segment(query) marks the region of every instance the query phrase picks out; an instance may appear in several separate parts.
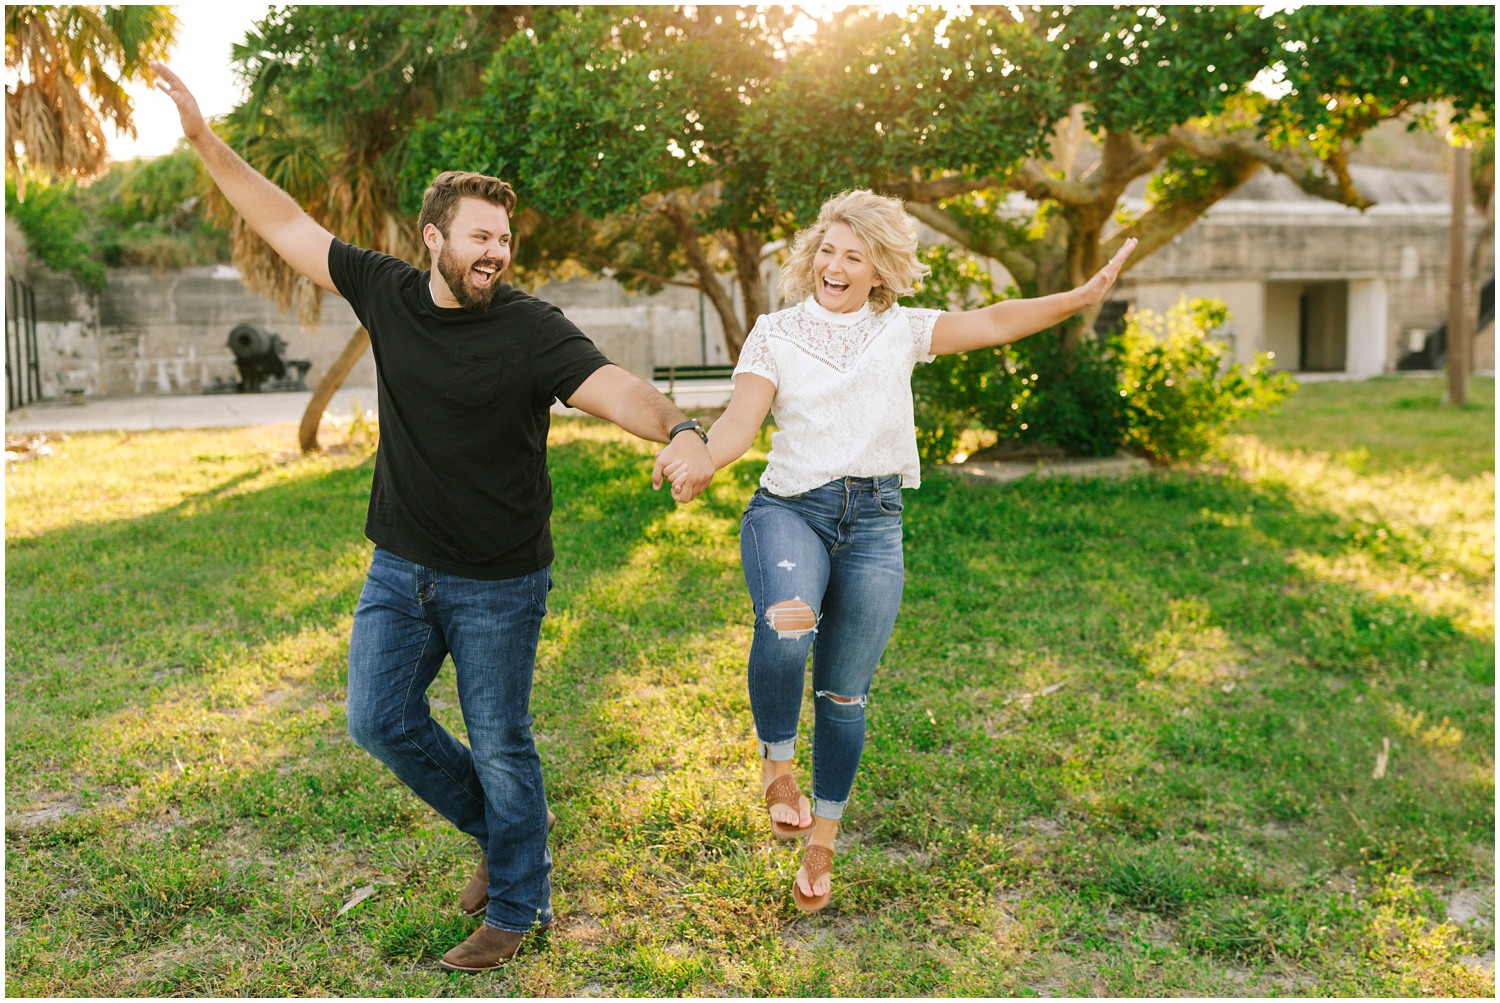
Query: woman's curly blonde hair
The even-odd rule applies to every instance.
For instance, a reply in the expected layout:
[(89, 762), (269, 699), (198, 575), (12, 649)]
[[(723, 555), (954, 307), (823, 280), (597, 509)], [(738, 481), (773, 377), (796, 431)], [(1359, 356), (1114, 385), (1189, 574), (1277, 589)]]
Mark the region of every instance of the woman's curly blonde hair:
[(813, 260), (831, 225), (841, 222), (849, 226), (868, 252), (870, 262), (882, 283), (871, 291), (869, 299), (874, 310), (880, 312), (894, 305), (900, 296), (913, 292), (915, 282), (931, 270), (917, 259), (917, 233), (900, 199), (878, 195), (868, 190), (851, 190), (832, 197), (824, 203), (814, 224), (798, 232), (793, 242), (792, 252), (781, 272), (780, 287), (784, 300), (801, 301), (814, 292)]

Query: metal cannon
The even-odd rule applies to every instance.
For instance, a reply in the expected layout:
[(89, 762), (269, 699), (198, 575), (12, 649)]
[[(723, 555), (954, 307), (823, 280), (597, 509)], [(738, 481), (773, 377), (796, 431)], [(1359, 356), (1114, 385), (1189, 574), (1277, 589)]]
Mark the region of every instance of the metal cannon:
[(287, 345), (278, 333), (264, 330), (246, 322), (233, 327), (226, 342), (233, 353), (241, 378), (236, 385), (219, 380), (208, 392), (231, 392), (254, 393), (265, 391), (306, 390), (305, 376), (312, 364), (310, 360), (287, 359), (286, 354)]

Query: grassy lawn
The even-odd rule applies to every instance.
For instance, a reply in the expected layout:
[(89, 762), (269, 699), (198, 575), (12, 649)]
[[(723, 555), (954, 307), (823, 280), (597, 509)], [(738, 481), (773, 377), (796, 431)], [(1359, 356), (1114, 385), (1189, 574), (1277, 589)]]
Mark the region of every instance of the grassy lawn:
[[(1492, 996), (1494, 988), (1494, 381), (1475, 379), (1475, 405), (1444, 409), (1437, 378), (1305, 385), (1276, 416), (1256, 418), (1213, 464), (1125, 479), (969, 485), (935, 471), (907, 501), (907, 600), (871, 697), (868, 746), (836, 862), (834, 906), (812, 918), (797, 913), (788, 894), (798, 851), (770, 838), (756, 795), (755, 748), (742, 676), (749, 614), (738, 565), (738, 517), (764, 462), (763, 451), (721, 475), (705, 500), (680, 509), (648, 485), (650, 448), (600, 423), (559, 421), (553, 435), (558, 580), (540, 650), (533, 710), (553, 810), (555, 927), (505, 971), (477, 977), (441, 972), (434, 961), (475, 926), (454, 907), (473, 849), (346, 737), (343, 712), (346, 640), (370, 547), (361, 534), (373, 459), (366, 445), (311, 459), (291, 458), (292, 428), (71, 436), (6, 475), (6, 990), (9, 995), (224, 996), (727, 995)], [(461, 732), (450, 671), (433, 690), (435, 714)]]

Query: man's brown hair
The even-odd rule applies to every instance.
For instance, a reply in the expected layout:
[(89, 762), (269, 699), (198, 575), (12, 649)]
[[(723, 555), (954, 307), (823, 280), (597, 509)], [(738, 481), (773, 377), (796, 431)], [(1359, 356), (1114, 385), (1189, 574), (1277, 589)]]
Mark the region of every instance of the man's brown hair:
[(425, 192), (417, 223), (420, 233), (429, 223), (436, 226), (440, 234), (446, 239), (460, 200), (464, 198), (477, 198), (511, 212), (517, 201), (515, 193), (508, 183), (497, 178), (472, 172), (448, 171), (437, 176)]

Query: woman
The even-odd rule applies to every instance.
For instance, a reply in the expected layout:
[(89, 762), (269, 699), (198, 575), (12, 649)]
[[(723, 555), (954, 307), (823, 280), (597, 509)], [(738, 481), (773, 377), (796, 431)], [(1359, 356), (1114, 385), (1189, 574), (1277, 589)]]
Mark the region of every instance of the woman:
[[(798, 234), (782, 276), (784, 298), (797, 304), (759, 319), (743, 346), (730, 405), (712, 428), (709, 443), (716, 470), (736, 460), (749, 448), (769, 412), (777, 424), (766, 470), (742, 520), (741, 562), (757, 620), (747, 668), (751, 707), (760, 747), (762, 782), (771, 828), (779, 838), (808, 838), (792, 893), (799, 908), (815, 912), (830, 902), (833, 847), (862, 752), (868, 689), (896, 619), (903, 586), (901, 491), (920, 484), (910, 379), (914, 364), (944, 354), (1006, 344), (1048, 328), (1103, 300), (1136, 242), (1132, 238), (1090, 282), (1070, 292), (955, 313), (896, 305), (928, 269), (916, 258), (916, 236), (899, 200), (854, 190), (828, 200), (814, 225)], [(812, 801), (803, 795), (792, 772), (807, 657), (812, 649), (814, 705)], [(657, 473), (676, 483), (680, 466), (660, 466)]]

